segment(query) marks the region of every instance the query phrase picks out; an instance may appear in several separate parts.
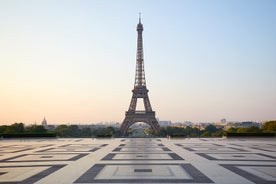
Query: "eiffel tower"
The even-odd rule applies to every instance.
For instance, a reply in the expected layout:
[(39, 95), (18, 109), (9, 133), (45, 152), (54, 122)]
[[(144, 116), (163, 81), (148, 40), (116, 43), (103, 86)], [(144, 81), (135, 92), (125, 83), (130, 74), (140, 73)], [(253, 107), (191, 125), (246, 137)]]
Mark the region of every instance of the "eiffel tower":
[[(126, 111), (125, 116), (125, 118), (120, 128), (121, 133), (124, 137), (125, 136), (129, 127), (135, 123), (139, 122), (143, 122), (151, 126), (151, 127), (156, 135), (160, 131), (160, 127), (157, 120), (155, 116), (155, 111), (153, 111), (149, 100), (148, 94), (148, 90), (146, 86), (145, 74), (144, 69), (143, 47), (143, 37), (142, 39), (143, 26), (141, 23), (141, 18), (139, 15), (139, 22), (137, 25), (137, 30), (138, 34), (137, 41), (137, 45), (136, 66), (136, 71), (134, 88), (132, 91), (132, 97), (128, 111)], [(143, 111), (137, 111), (136, 109), (137, 103), (137, 99), (139, 98), (143, 99), (144, 106), (145, 110)]]

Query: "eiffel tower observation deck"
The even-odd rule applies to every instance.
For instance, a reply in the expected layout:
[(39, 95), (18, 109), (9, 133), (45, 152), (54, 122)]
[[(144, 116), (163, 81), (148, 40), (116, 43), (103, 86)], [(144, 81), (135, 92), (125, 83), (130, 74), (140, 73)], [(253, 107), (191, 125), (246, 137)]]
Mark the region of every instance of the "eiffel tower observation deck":
[[(158, 134), (160, 127), (157, 120), (155, 116), (155, 111), (153, 111), (149, 100), (148, 94), (148, 90), (146, 86), (146, 83), (144, 67), (143, 45), (143, 39), (142, 34), (143, 30), (143, 26), (141, 22), (141, 17), (139, 17), (139, 22), (137, 25), (137, 31), (138, 35), (137, 40), (137, 45), (136, 66), (136, 70), (134, 88), (132, 91), (132, 96), (130, 104), (128, 111), (126, 111), (125, 116), (125, 118), (122, 124), (120, 129), (123, 136), (125, 136), (129, 127), (135, 123), (139, 122), (143, 122), (149, 125), (153, 130), (155, 134)], [(140, 111), (136, 111), (137, 105), (137, 100), (139, 99), (143, 99), (144, 106), (144, 110)]]

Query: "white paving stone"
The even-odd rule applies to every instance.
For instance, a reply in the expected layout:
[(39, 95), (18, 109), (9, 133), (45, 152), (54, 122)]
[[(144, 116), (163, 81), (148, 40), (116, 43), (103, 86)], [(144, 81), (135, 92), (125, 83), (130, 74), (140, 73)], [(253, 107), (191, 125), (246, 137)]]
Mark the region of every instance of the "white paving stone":
[(0, 141), (0, 184), (9, 182), (46, 184), (53, 183), (67, 184), (76, 183), (170, 183), (209, 183), (230, 184), (241, 183), (245, 184), (256, 183), (276, 183), (276, 139), (174, 139), (156, 138), (141, 139), (143, 138), (131, 139), (118, 138), (116, 139), (27, 139), (23, 140), (9, 139)]

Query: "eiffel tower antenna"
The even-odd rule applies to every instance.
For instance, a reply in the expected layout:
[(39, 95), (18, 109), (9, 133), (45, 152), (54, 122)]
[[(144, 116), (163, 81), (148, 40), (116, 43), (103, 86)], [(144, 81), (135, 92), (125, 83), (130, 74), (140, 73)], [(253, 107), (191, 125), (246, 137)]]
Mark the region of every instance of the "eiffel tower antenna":
[[(125, 136), (129, 127), (135, 123), (139, 122), (143, 122), (149, 125), (150, 125), (156, 135), (160, 131), (160, 127), (157, 120), (155, 116), (155, 111), (153, 111), (149, 100), (148, 94), (148, 90), (146, 86), (145, 74), (144, 67), (143, 44), (143, 39), (142, 34), (143, 30), (143, 26), (141, 22), (141, 13), (139, 13), (139, 22), (136, 29), (138, 34), (137, 39), (137, 43), (136, 64), (136, 70), (134, 88), (132, 91), (132, 97), (128, 111), (126, 111), (125, 118), (121, 126), (120, 130), (122, 135)], [(136, 109), (137, 103), (137, 99), (140, 99), (139, 98), (143, 99), (144, 106), (145, 110), (143, 111), (137, 111)]]

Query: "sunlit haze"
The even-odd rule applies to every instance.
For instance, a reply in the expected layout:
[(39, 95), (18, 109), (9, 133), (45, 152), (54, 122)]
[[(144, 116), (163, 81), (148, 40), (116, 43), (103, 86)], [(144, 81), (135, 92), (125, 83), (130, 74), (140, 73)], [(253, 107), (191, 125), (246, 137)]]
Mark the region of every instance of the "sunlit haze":
[(95, 123), (109, 121), (122, 122), (128, 109), (134, 84), (137, 36), (136, 28), (140, 11), (142, 16), (145, 72), (150, 101), (153, 109), (160, 120), (203, 122), (220, 121), (223, 117), (230, 121), (260, 121), (276, 119), (276, 0), (232, 0), (226, 1), (207, 0), (195, 1), (175, 0), (127, 1), (97, 0), (63, 1), (49, 0), (45, 1), (27, 0), (0, 0), (0, 124), (10, 124), (16, 122), (30, 124), (35, 122), (40, 123), (45, 116), (49, 124), (68, 123)]

